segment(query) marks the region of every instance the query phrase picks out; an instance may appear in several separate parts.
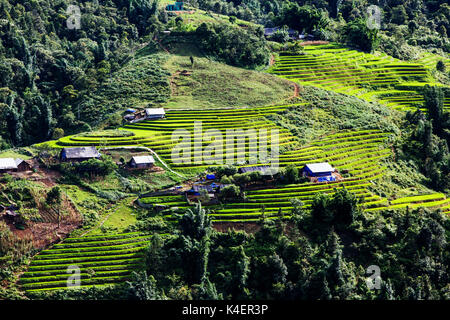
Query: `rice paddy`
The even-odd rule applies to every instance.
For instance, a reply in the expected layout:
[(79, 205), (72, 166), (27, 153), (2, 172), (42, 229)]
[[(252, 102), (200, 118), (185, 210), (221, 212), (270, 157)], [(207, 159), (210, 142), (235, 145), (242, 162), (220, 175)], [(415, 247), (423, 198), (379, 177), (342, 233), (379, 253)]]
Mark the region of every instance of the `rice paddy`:
[[(329, 44), (325, 45), (305, 46), (305, 54), (293, 55), (282, 53), (276, 62), (268, 71), (281, 77), (301, 84), (314, 86), (344, 94), (353, 95), (368, 101), (378, 101), (398, 110), (410, 110), (423, 109), (423, 96), (420, 89), (426, 85), (444, 86), (434, 80), (430, 73), (431, 67), (435, 61), (435, 57), (426, 57), (413, 63), (400, 61), (384, 54), (375, 55), (348, 49), (338, 44)], [(450, 111), (450, 96), (445, 96), (444, 108)]]
[[(442, 207), (442, 211), (448, 210), (449, 201), (444, 194), (439, 193), (422, 196), (407, 197), (390, 201), (374, 194), (368, 190), (373, 180), (381, 178), (385, 169), (382, 165), (382, 160), (392, 155), (391, 151), (386, 145), (389, 134), (376, 130), (362, 130), (360, 131), (343, 131), (325, 136), (312, 142), (308, 145), (283, 153), (279, 160), (280, 166), (294, 164), (301, 169), (306, 163), (328, 162), (342, 174), (344, 180), (333, 182), (293, 184), (255, 190), (246, 190), (246, 201), (207, 206), (211, 213), (214, 222), (245, 222), (258, 221), (263, 214), (267, 218), (278, 218), (280, 213), (285, 217), (290, 217), (293, 208), (291, 199), (297, 199), (301, 200), (305, 208), (310, 207), (314, 196), (319, 193), (333, 194), (336, 189), (345, 188), (360, 198), (360, 205), (366, 212), (388, 209), (425, 206), (431, 208), (437, 208)], [(141, 199), (145, 203), (164, 205), (167, 207), (186, 208), (190, 206), (182, 195), (177, 196), (167, 196), (149, 197)], [(172, 218), (169, 214), (167, 218)]]
[(77, 288), (89, 287), (94, 285), (99, 286), (114, 284), (130, 279), (132, 271), (139, 269), (144, 261), (144, 251), (149, 243), (150, 235), (135, 232), (129, 233), (72, 238), (68, 238), (48, 249), (41, 251), (32, 261), (27, 271), (23, 273), (19, 281), (21, 288), (28, 292), (56, 290), (73, 288), (68, 285), (68, 279), (71, 275), (68, 268), (79, 268), (80, 283)]

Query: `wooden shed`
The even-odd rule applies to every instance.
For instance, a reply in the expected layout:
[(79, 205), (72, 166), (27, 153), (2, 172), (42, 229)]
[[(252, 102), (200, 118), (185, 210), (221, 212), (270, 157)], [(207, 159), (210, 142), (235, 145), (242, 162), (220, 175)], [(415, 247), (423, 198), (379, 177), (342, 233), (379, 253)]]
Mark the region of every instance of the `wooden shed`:
[(30, 171), (32, 168), (32, 162), (30, 161), (24, 160), (19, 158), (15, 159), (15, 160), (17, 167), (17, 171), (22, 172), (26, 171)]
[(151, 168), (154, 166), (155, 162), (154, 158), (152, 156), (148, 155), (146, 156), (135, 156), (130, 160), (129, 165), (132, 168), (140, 169)]
[(96, 147), (91, 146), (93, 147), (89, 147), (67, 148), (63, 148), (60, 154), (60, 159), (63, 161), (84, 161), (90, 159), (97, 158), (97, 159), (101, 157), (101, 155), (96, 148)]

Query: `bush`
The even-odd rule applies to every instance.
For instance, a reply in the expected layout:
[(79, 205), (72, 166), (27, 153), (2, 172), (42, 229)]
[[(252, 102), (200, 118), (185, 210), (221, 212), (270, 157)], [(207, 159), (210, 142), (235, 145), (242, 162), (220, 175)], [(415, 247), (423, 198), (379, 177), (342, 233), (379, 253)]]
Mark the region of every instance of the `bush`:
[(110, 156), (104, 156), (100, 159), (91, 159), (77, 163), (65, 163), (61, 164), (60, 169), (63, 172), (67, 174), (78, 174), (87, 175), (106, 176), (118, 169), (117, 166)]
[(284, 28), (279, 30), (278, 30), (271, 36), (270, 40), (277, 42), (284, 43), (288, 42), (289, 40), (289, 35), (288, 31)]
[(439, 60), (436, 65), (436, 69), (441, 72), (445, 72), (446, 71), (446, 67), (444, 62), (441, 60)]
[(232, 184), (232, 185), (227, 186), (222, 189), (221, 190), (219, 194), (219, 198), (221, 201), (234, 200), (240, 198), (240, 188), (237, 186)]
[(378, 42), (378, 32), (377, 28), (371, 29), (367, 26), (366, 20), (362, 19), (358, 19), (349, 23), (344, 27), (343, 32), (343, 38), (346, 43), (352, 46), (360, 49), (366, 52), (372, 52), (375, 48)]

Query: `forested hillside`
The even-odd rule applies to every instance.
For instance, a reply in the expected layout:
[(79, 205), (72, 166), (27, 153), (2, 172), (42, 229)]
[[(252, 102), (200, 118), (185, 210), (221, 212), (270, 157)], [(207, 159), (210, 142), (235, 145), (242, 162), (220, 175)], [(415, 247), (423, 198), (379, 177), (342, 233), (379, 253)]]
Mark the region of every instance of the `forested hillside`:
[[(109, 80), (144, 42), (148, 42), (161, 27), (161, 23), (158, 19), (156, 1), (82, 1), (78, 3), (83, 13), (81, 17), (82, 29), (69, 29), (66, 24), (70, 15), (67, 11), (70, 1), (2, 1), (0, 3), (0, 31), (2, 35), (0, 46), (1, 93), (0, 104), (2, 109), (0, 122), (3, 144), (17, 146), (26, 145), (52, 138), (54, 134), (61, 136), (63, 132), (84, 131), (89, 130), (91, 125), (96, 125), (119, 106), (112, 106), (101, 97), (109, 93)], [(151, 76), (152, 82), (159, 85), (154, 92), (146, 95), (147, 100), (164, 101), (168, 95), (164, 91), (166, 73), (158, 66), (151, 65), (158, 64), (157, 60), (147, 61), (144, 75), (133, 75), (138, 82), (140, 77)]]

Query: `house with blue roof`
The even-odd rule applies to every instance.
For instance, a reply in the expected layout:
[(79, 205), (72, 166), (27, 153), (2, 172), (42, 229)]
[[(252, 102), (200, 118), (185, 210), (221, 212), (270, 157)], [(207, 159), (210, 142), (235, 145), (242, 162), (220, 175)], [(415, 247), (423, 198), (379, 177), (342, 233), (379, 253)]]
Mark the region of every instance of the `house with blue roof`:
[(166, 10), (169, 11), (182, 11), (184, 10), (184, 6), (183, 2), (179, 1), (178, 1), (173, 4), (169, 4), (166, 6)]

